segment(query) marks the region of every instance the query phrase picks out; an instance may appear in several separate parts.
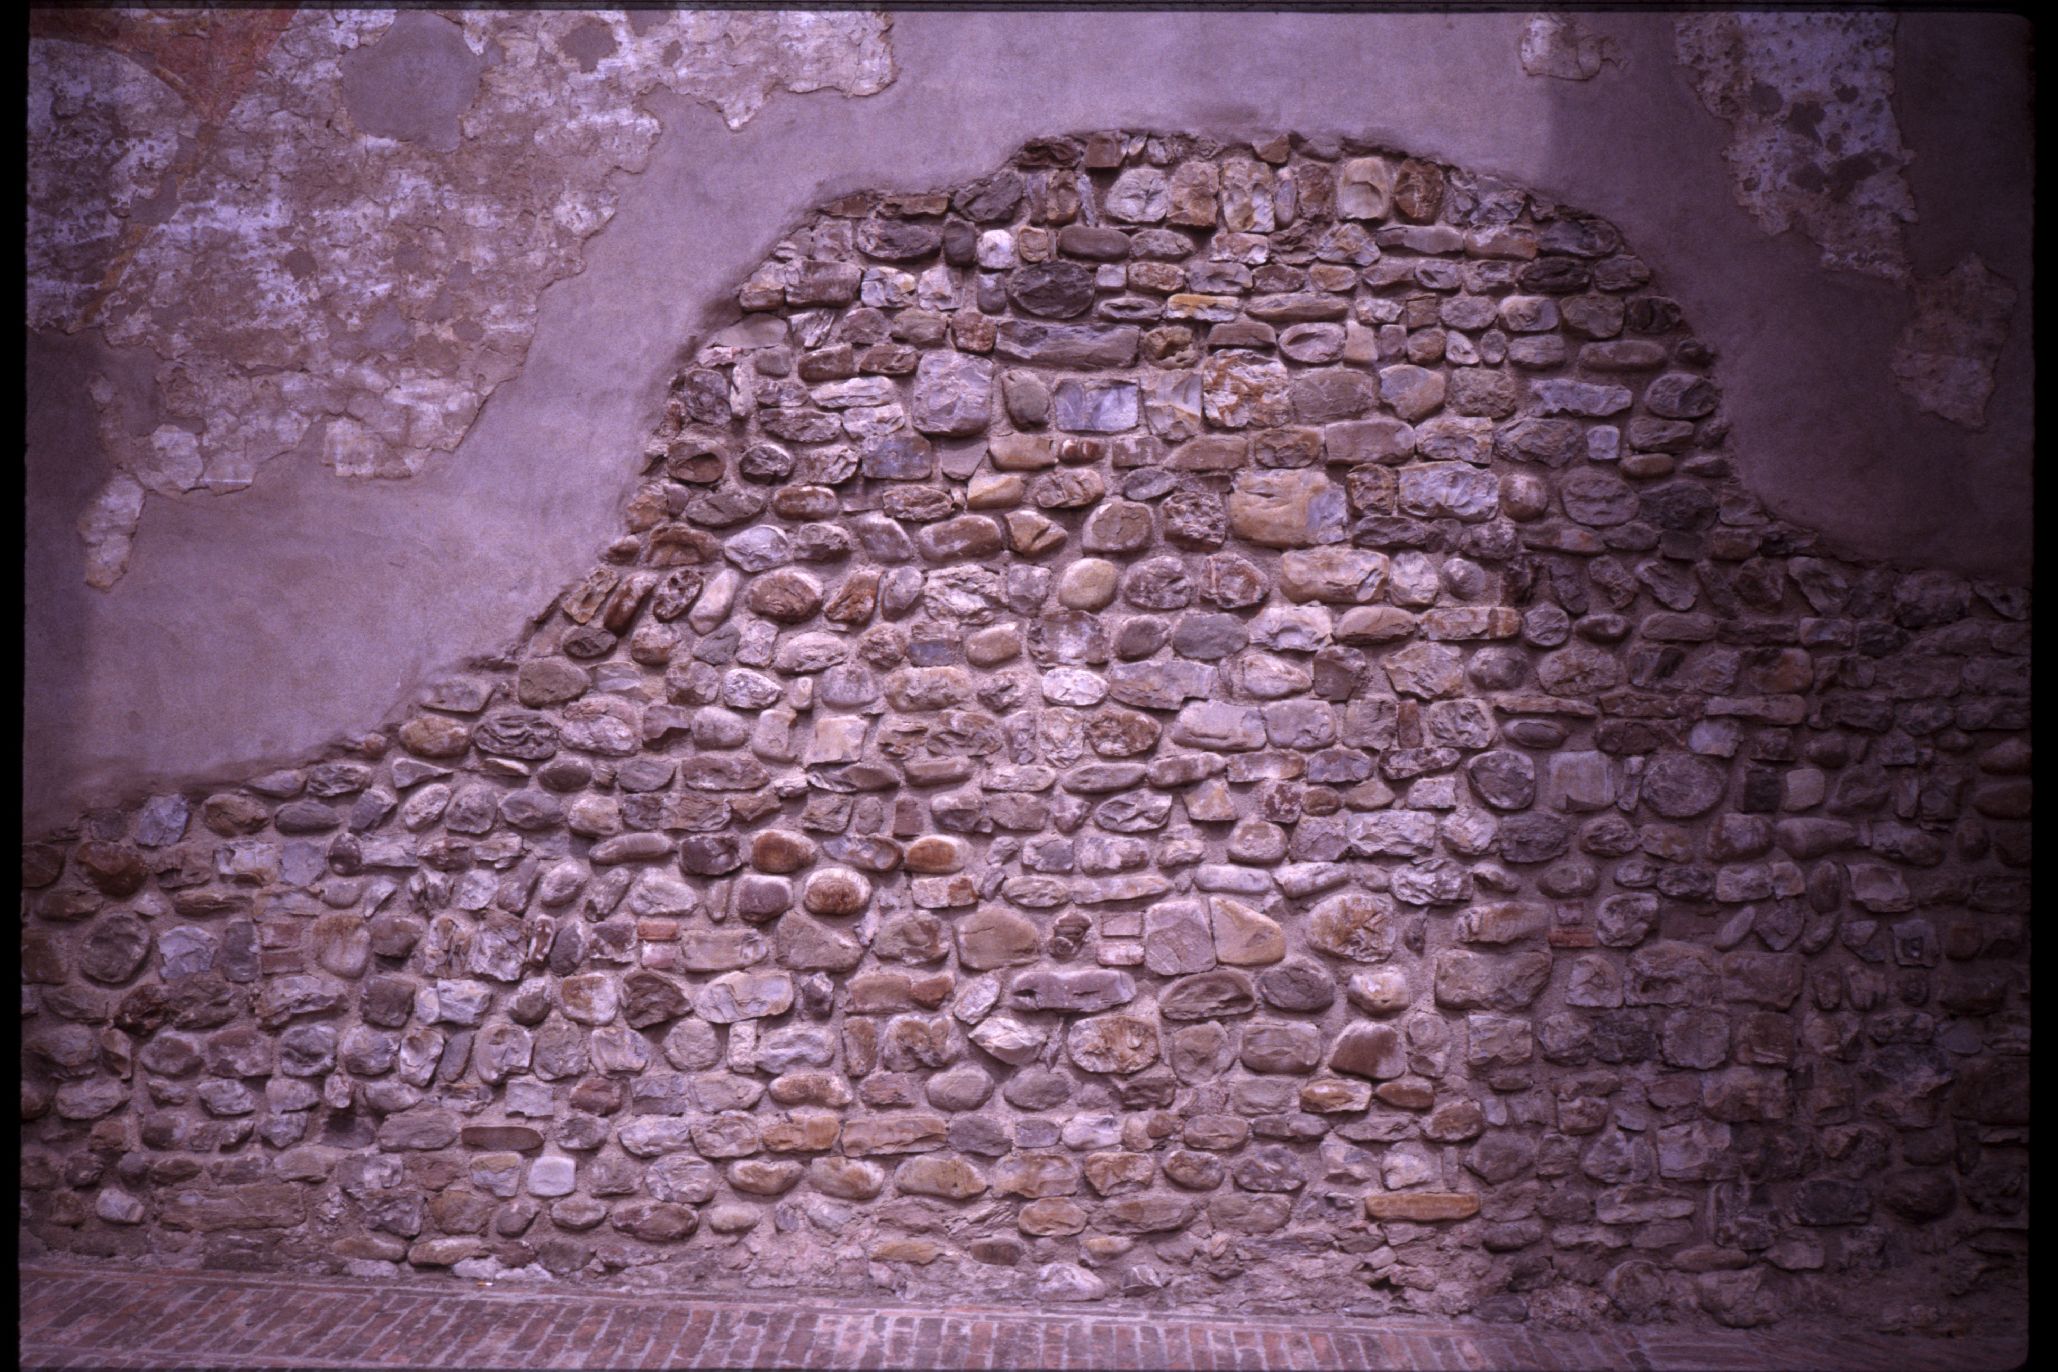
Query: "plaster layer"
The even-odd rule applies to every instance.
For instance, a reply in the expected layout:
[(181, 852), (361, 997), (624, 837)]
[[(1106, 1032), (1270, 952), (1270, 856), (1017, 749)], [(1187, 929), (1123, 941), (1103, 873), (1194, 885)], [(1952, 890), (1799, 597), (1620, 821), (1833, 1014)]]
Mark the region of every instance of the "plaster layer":
[(1924, 409), (1970, 429), (1984, 424), (1986, 404), (1994, 389), (1994, 369), (2007, 334), (2008, 320), (2017, 300), (2017, 291), (1973, 254), (1941, 277), (1919, 281), (1914, 288), (1917, 311), (1898, 343), (1892, 363), (1896, 384)]
[(1769, 234), (1796, 229), (1820, 246), (1824, 265), (1902, 282), (1909, 273), (1901, 226), (1917, 214), (1902, 168), (1913, 156), (1902, 145), (1892, 105), (1895, 15), (1866, 13), (1828, 14), (1742, 13), (1685, 15), (1677, 20), (1679, 61), (1693, 72), (1696, 90), (1709, 111), (1731, 124), (1731, 140), (1725, 154), (1738, 201)]
[(1540, 13), (1531, 16), (1523, 35), (1520, 53), (1522, 67), (1532, 76), (1568, 80), (1590, 80), (1601, 73), (1604, 66), (1621, 61), (1612, 41), (1589, 34), (1579, 20), (1570, 14)]
[[(1913, 305), (1904, 293), (1850, 274), (1824, 275), (1812, 245), (1766, 235), (1733, 201), (1721, 158), (1727, 134), (1680, 76), (1671, 17), (1593, 16), (1586, 27), (1616, 43), (1624, 64), (1591, 83), (1534, 79), (1518, 61), (1527, 16), (1199, 16), (903, 14), (893, 25), (896, 84), (862, 102), (822, 96), (772, 103), (740, 130), (689, 98), (652, 98), (667, 131), (623, 189), (610, 229), (584, 245), (586, 270), (544, 292), (524, 370), (501, 386), (456, 451), (404, 484), (336, 482), (310, 447), (264, 466), (233, 501), (153, 500), (127, 577), (108, 595), (87, 595), (76, 519), (120, 455), (94, 436), (94, 403), (67, 369), (106, 372), (130, 407), (122, 447), (155, 432), (150, 355), (36, 335), (31, 363), (29, 619), (26, 801), (45, 819), (148, 778), (186, 780), (293, 756), (356, 721), (379, 717), (427, 674), (504, 646), (502, 626), (548, 601), (606, 535), (622, 478), (587, 458), (637, 443), (655, 418), (676, 341), (715, 321), (717, 283), (744, 273), (803, 204), (927, 168), (939, 185), (977, 173), (1043, 130), (1130, 122), (1261, 137), (1285, 127), (1358, 133), (1516, 179), (1608, 214), (1638, 243), (1724, 359), (1739, 476), (1770, 506), (1846, 547), (2018, 578), (2028, 570), (2028, 311), (2010, 317), (1985, 433), (1975, 440), (1903, 399), (1888, 385), (1891, 352)], [(1997, 212), (1995, 198), (2027, 184), (2026, 65), (2009, 65), (2024, 36), (2012, 23), (1908, 16), (1899, 72), (1921, 99), (1900, 112), (1914, 150), (1938, 149), (1911, 167), (1926, 216), (1907, 236), (1923, 272), (1942, 272), (1971, 251), (2023, 291), (2028, 285), (2027, 214)]]
[(460, 443), (487, 395), (522, 364), (542, 289), (578, 268), (581, 246), (614, 212), (613, 172), (640, 169), (660, 125), (635, 102), (658, 87), (710, 102), (733, 128), (750, 119), (774, 89), (876, 91), (892, 78), (883, 18), (874, 15), (492, 13), (305, 9), (293, 18), (224, 119), (209, 125), (163, 222), (135, 224), (134, 209), (166, 186), (176, 156), (201, 128), (167, 84), (109, 49), (39, 39), (30, 58), (30, 324), (71, 330), (97, 325), (111, 343), (155, 353), (156, 423), (133, 429), (108, 377), (92, 385), (100, 442), (118, 466), (79, 521), (90, 584), (106, 588), (122, 575), (145, 490), (160, 496), (242, 490), (264, 463), (298, 450), (344, 478), (406, 478)]

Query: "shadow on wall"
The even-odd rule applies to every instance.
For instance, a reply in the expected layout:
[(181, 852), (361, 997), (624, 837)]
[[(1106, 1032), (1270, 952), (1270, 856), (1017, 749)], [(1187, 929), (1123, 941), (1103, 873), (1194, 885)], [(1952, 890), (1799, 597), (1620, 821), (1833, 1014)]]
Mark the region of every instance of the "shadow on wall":
[[(1739, 476), (1776, 511), (1823, 531), (1826, 546), (2023, 582), (2031, 559), (2025, 508), (2030, 436), (2026, 299), (1991, 263), (2027, 263), (2027, 203), (2011, 198), (2027, 178), (2027, 126), (1998, 94), (1971, 108), (1940, 92), (1976, 81), (1995, 92), (2017, 91), (2027, 36), (1996, 16), (1706, 14), (1671, 16), (1539, 15), (1530, 19), (1523, 65), (1562, 107), (1540, 183), (1587, 184), (1597, 155), (1638, 169), (1617, 184), (1638, 189), (1617, 215), (1701, 327), (1722, 340)], [(2020, 212), (1974, 213), (1995, 196)], [(1902, 122), (1924, 145), (1904, 146)]]
[[(92, 591), (84, 577), (84, 551), (75, 523), (112, 469), (96, 438), (87, 386), (89, 378), (103, 369), (104, 348), (93, 334), (67, 336), (28, 330), (26, 339), (23, 597), (24, 672), (23, 691), (32, 695), (43, 689), (52, 667), (69, 679), (89, 675), (94, 668), (77, 657), (94, 653), (94, 643), (80, 631), (90, 619)], [(22, 735), (23, 797), (48, 793), (48, 778), (67, 774), (73, 766), (69, 730), (34, 726), (38, 711), (28, 710)]]

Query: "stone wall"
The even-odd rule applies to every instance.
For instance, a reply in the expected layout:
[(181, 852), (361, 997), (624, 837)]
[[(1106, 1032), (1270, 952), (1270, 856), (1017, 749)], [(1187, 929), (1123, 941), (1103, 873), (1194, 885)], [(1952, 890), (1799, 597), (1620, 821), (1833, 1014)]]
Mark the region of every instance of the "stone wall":
[(992, 176), (946, 191), (856, 195), (827, 206), (779, 244), (678, 380), (613, 545), (500, 656), (435, 686), (410, 712), (302, 767), (87, 816), (24, 847), (23, 1236), (51, 1248), (236, 1265), (506, 1272), (1276, 1308), (1414, 1309), (1562, 1323), (1707, 1315), (1733, 1325), (1830, 1310), (1881, 1324), (1948, 1326), (1937, 1297), (2016, 1290), (2026, 1271), (2029, 597), (2021, 588), (1837, 559), (1763, 512), (1732, 476), (1713, 358), (1611, 225), (1508, 186), (1387, 150), (1296, 138), (1230, 147), (1182, 135), (1038, 139)]

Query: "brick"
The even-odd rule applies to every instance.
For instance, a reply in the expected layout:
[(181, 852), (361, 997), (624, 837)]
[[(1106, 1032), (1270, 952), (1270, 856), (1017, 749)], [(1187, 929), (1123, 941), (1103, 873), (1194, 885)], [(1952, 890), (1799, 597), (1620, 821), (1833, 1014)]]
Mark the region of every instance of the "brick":
[[(379, 1282), (198, 1271), (167, 1272), (34, 1264), (19, 1267), (19, 1362), (26, 1367), (128, 1367), (180, 1362), (418, 1367), (429, 1348), (437, 1365), (542, 1368), (581, 1364), (627, 1367), (1176, 1367), (1257, 1369), (1313, 1367), (1833, 1367), (1850, 1372), (1971, 1369), (2018, 1363), (2024, 1342), (1995, 1335), (1926, 1339), (1835, 1331), (1807, 1334), (1644, 1326), (1578, 1332), (1387, 1318), (1374, 1322), (1327, 1315), (1246, 1317), (1154, 1312), (1142, 1321), (1103, 1311), (1042, 1313), (994, 1307), (878, 1309), (875, 1303), (692, 1298), (645, 1290), (556, 1290), (513, 1283), (490, 1289), (443, 1274), (415, 1273)], [(1455, 1219), (1475, 1213), (1477, 1198), (1465, 1193), (1400, 1192), (1367, 1197), (1373, 1218)]]

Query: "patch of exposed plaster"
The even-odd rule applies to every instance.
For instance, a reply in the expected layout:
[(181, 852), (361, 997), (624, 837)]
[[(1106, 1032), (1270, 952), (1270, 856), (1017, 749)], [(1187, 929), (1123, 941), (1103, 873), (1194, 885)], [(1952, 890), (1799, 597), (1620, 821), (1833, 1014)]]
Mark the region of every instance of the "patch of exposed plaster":
[(894, 79), (885, 15), (801, 12), (431, 13), (308, 9), (297, 13), (199, 151), (162, 220), (121, 243), (130, 210), (154, 197), (198, 118), (170, 87), (117, 53), (55, 38), (31, 41), (28, 323), (70, 331), (99, 326), (114, 345), (145, 347), (158, 358), (153, 424), (126, 423), (105, 377), (94, 388), (99, 432), (117, 471), (81, 520), (91, 584), (105, 588), (121, 577), (145, 490), (160, 495), (242, 489), (264, 463), (305, 446), (341, 477), (407, 477), (459, 443), (488, 395), (522, 365), (543, 288), (580, 268), (584, 241), (608, 222), (617, 204), (613, 173), (641, 171), (661, 125), (636, 102), (658, 87), (704, 101), (739, 128), (778, 90), (874, 94)]
[(126, 56), (101, 47), (55, 39), (34, 41), (28, 70), (27, 119), (30, 134), (26, 173), (26, 322), (32, 327), (77, 327), (116, 257), (133, 212), (157, 197), (182, 143), (198, 133), (199, 119), (169, 85)]
[(125, 569), (133, 537), (143, 507), (144, 487), (126, 473), (117, 471), (101, 486), (77, 521), (77, 528), (87, 547), (86, 581), (97, 588), (112, 585)]
[(1824, 266), (1905, 282), (1909, 271), (1901, 225), (1916, 218), (1912, 195), (1901, 170), (1913, 157), (1902, 145), (1892, 106), (1895, 18), (1892, 14), (1753, 12), (1682, 15), (1675, 21), (1677, 60), (1690, 71), (1703, 104), (1732, 127), (1725, 155), (1737, 201), (1769, 235), (1796, 228), (1819, 246)]
[(1606, 66), (1624, 64), (1614, 40), (1588, 32), (1574, 15), (1561, 13), (1537, 13), (1528, 19), (1520, 49), (1520, 60), (1523, 71), (1532, 76), (1579, 81), (1592, 80)]
[(471, 48), (458, 26), (426, 12), (406, 12), (398, 15), (378, 42), (359, 45), (341, 60), (341, 90), (350, 118), (361, 133), (406, 142), (419, 142), (439, 152), (455, 152), (461, 144), (460, 120), (476, 100), (486, 60)]
[(2004, 343), (2017, 292), (2005, 278), (1991, 271), (1977, 255), (1969, 255), (1948, 273), (1914, 284), (1915, 313), (1898, 341), (1890, 366), (1897, 386), (1922, 409), (1967, 428), (1983, 428), (1986, 404), (1994, 388), (1994, 369)]

